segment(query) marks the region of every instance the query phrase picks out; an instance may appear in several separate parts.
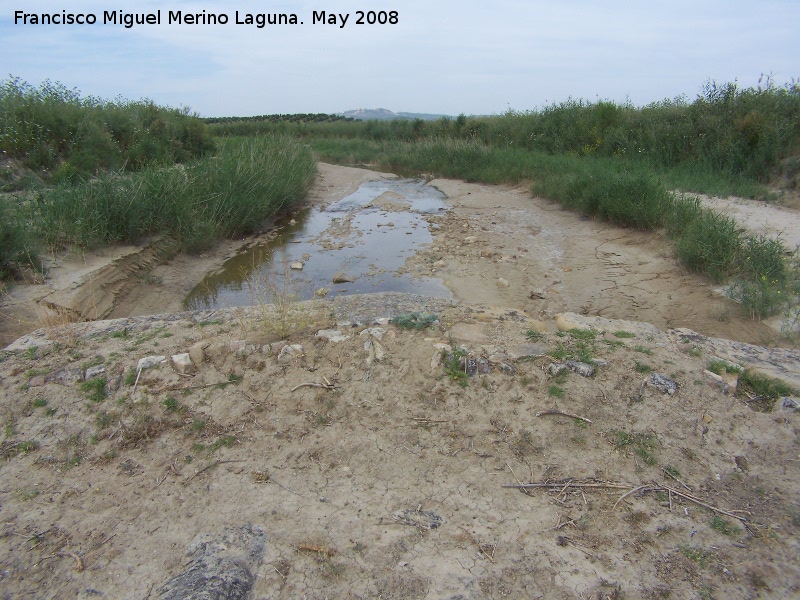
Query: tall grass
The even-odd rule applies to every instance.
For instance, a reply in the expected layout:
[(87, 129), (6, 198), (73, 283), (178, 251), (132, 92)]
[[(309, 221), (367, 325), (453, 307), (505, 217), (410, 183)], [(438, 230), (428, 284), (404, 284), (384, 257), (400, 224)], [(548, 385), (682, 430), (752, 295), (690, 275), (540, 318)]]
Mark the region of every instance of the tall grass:
[(184, 251), (198, 251), (212, 244), (215, 240), (254, 232), (263, 227), (270, 216), (305, 197), (316, 170), (315, 160), (308, 148), (294, 141), (275, 137), (228, 139), (222, 143), (218, 156), (204, 158), (185, 165), (147, 168), (139, 173), (127, 175), (111, 172), (79, 185), (61, 185), (37, 192), (30, 208), (30, 219), (43, 242), (52, 247), (74, 244), (86, 249), (108, 244), (139, 241), (149, 236), (160, 234), (174, 237)]
[(191, 160), (213, 150), (213, 141), (207, 134), (205, 124), (186, 109), (176, 109), (158, 106), (148, 100), (131, 101), (120, 99), (108, 101), (92, 97), (82, 97), (79, 92), (56, 82), (46, 81), (36, 88), (16, 77), (0, 81), (0, 151), (22, 162), (25, 167), (54, 177), (56, 181), (67, 180), (109, 169), (137, 170), (154, 163), (161, 164)]

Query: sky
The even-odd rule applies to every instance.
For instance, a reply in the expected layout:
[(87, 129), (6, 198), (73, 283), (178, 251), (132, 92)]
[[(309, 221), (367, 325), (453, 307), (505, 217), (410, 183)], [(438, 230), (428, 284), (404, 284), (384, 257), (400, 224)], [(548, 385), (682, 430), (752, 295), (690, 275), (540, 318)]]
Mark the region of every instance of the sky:
[[(0, 78), (15, 76), (36, 86), (47, 79), (99, 98), (149, 99), (173, 107), (187, 107), (202, 116), (244, 116), (283, 113), (332, 113), (361, 108), (384, 108), (399, 112), (481, 115), (538, 109), (567, 99), (608, 100), (640, 106), (681, 95), (692, 101), (709, 79), (721, 83), (736, 81), (743, 87), (757, 86), (762, 73), (781, 85), (800, 78), (800, 3), (796, 0), (589, 1), (445, 0), (214, 0), (0, 0)], [(15, 23), (15, 13), (95, 14), (95, 25), (39, 25)], [(145, 14), (161, 9), (161, 25), (103, 24), (104, 11)], [(295, 14), (302, 25), (236, 25), (236, 11), (241, 19), (266, 12)], [(227, 14), (228, 24), (187, 25), (167, 22), (169, 12)], [(359, 11), (389, 17), (395, 12), (397, 23), (356, 24)], [(314, 12), (336, 15), (336, 24), (312, 24)], [(339, 15), (350, 15), (343, 28)]]

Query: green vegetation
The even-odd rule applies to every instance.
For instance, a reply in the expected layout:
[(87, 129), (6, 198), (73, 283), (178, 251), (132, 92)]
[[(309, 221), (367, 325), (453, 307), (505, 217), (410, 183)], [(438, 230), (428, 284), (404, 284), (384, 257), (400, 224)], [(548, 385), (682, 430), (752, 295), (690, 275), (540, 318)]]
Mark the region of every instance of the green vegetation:
[(742, 374), (743, 369), (740, 367), (723, 360), (713, 360), (709, 362), (707, 369), (713, 373), (720, 375), (723, 373), (729, 373)]
[(80, 385), (81, 389), (86, 395), (88, 399), (94, 402), (100, 403), (107, 397), (106, 386), (107, 381), (105, 377), (101, 377), (85, 381)]
[(565, 390), (561, 387), (554, 384), (549, 386), (548, 391), (548, 395), (552, 397), (559, 398), (564, 398), (566, 394)]
[(414, 312), (412, 313), (403, 313), (393, 318), (391, 322), (396, 326), (402, 329), (420, 330), (434, 327), (436, 322), (438, 322), (438, 316), (434, 314)]
[(57, 82), (45, 81), (37, 88), (15, 77), (0, 82), (0, 151), (36, 173), (36, 177), (61, 182), (81, 179), (103, 170), (138, 170), (153, 163), (161, 165), (189, 161), (214, 150), (214, 144), (202, 120), (185, 110), (161, 107), (148, 100), (130, 101), (123, 100), (107, 101), (91, 97), (82, 97), (77, 90), (68, 88)]
[(760, 412), (771, 412), (778, 398), (795, 394), (795, 390), (784, 382), (750, 370), (745, 370), (739, 377), (737, 388), (737, 395), (743, 399), (753, 409)]
[(459, 348), (454, 348), (452, 352), (448, 353), (443, 349), (442, 353), (445, 371), (450, 380), (456, 382), (462, 387), (468, 387), (468, 376), (465, 367), (465, 361), (468, 359), (466, 350)]
[(732, 525), (727, 521), (723, 519), (720, 516), (716, 515), (713, 518), (711, 525), (712, 529), (724, 535), (729, 536), (733, 536), (737, 535), (741, 531), (739, 528)]
[(160, 107), (149, 101), (108, 101), (81, 97), (78, 92), (47, 80), (37, 89), (16, 78), (0, 82), (0, 150), (8, 160), (3, 164), (0, 191), (22, 191), (0, 198), (0, 280), (18, 276), (23, 268), (38, 267), (38, 252), (72, 246), (87, 249), (115, 243), (135, 243), (154, 235), (164, 235), (176, 241), (176, 249), (198, 252), (219, 239), (249, 234), (263, 227), (273, 214), (303, 199), (314, 176), (317, 162), (309, 149), (296, 141), (275, 136), (228, 138), (215, 142), (206, 134), (206, 124), (186, 111)]
[(654, 452), (657, 447), (657, 440), (653, 434), (645, 433), (630, 433), (620, 430), (614, 430), (611, 432), (613, 437), (612, 442), (616, 449), (624, 450), (630, 449), (643, 460), (644, 463), (650, 466), (657, 464)]

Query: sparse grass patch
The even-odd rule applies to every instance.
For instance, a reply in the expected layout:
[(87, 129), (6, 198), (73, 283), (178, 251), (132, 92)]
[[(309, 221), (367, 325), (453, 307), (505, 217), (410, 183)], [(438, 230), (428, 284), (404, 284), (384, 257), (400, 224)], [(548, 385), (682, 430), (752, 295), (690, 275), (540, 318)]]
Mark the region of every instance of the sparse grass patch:
[(614, 333), (614, 337), (621, 338), (635, 338), (637, 334), (623, 330), (619, 330)]
[(727, 521), (723, 519), (718, 515), (714, 515), (711, 525), (712, 529), (724, 535), (729, 536), (734, 536), (740, 533), (741, 529), (732, 525)]
[(650, 373), (653, 369), (652, 367), (646, 364), (636, 361), (635, 364), (635, 370), (639, 373), (645, 374)]
[(177, 411), (179, 407), (179, 403), (177, 399), (172, 396), (168, 396), (162, 403), (166, 412), (173, 412)]
[(702, 568), (706, 568), (713, 555), (705, 552), (701, 549), (692, 547), (687, 545), (681, 545), (679, 548), (680, 552), (688, 559), (698, 564)]
[(760, 412), (771, 412), (776, 400), (781, 397), (793, 395), (796, 391), (784, 382), (750, 370), (745, 370), (739, 377), (737, 389), (737, 395), (747, 403), (750, 408)]
[(657, 447), (657, 441), (655, 435), (648, 433), (630, 433), (620, 430), (612, 430), (612, 443), (614, 447), (620, 450), (631, 450), (642, 459), (645, 464), (650, 466), (658, 464), (654, 453)]
[(652, 355), (653, 353), (652, 349), (645, 347), (641, 345), (635, 345), (633, 349), (634, 351), (648, 355)]
[(410, 313), (404, 313), (397, 316), (391, 320), (392, 324), (402, 329), (408, 329), (417, 331), (428, 328), (433, 328), (438, 321), (438, 316), (434, 314), (414, 312)]
[(86, 395), (88, 399), (99, 404), (107, 397), (106, 386), (107, 381), (105, 377), (101, 377), (85, 381), (81, 384), (80, 388)]
[(545, 338), (545, 334), (539, 331), (532, 329), (528, 329), (526, 333), (526, 337), (529, 341), (538, 342)]
[(548, 395), (552, 397), (559, 398), (564, 398), (566, 394), (564, 389), (557, 385), (551, 385), (548, 389)]
[(740, 367), (723, 360), (711, 360), (706, 369), (718, 375), (725, 373), (730, 373), (741, 374), (744, 370)]

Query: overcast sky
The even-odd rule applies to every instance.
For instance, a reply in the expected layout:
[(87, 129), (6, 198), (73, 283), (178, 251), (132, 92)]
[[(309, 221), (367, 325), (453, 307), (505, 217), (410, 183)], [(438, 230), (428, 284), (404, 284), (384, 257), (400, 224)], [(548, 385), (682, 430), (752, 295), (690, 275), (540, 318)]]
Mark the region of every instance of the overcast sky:
[[(672, 0), (629, 1), (415, 0), (227, 0), (223, 1), (187, 0), (0, 0), (1, 76), (13, 75), (36, 85), (49, 78), (89, 96), (147, 98), (172, 106), (187, 106), (204, 116), (343, 111), (358, 108), (386, 108), (396, 111), (454, 114), (490, 114), (539, 108), (569, 98), (606, 99), (640, 105), (684, 94), (692, 100), (707, 79), (756, 86), (761, 73), (771, 74), (780, 85), (800, 76), (800, 1)], [(27, 13), (95, 13), (96, 25), (21, 25), (14, 22), (17, 9)], [(102, 23), (104, 10), (149, 13), (161, 9), (162, 25), (122, 26)], [(303, 24), (259, 27), (235, 24), (237, 9), (242, 20), (246, 13), (295, 13)], [(167, 25), (169, 11), (227, 13), (228, 25)], [(397, 11), (398, 24), (356, 25), (357, 11)], [(351, 15), (345, 26), (311, 24), (314, 11)]]

